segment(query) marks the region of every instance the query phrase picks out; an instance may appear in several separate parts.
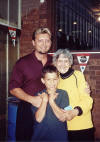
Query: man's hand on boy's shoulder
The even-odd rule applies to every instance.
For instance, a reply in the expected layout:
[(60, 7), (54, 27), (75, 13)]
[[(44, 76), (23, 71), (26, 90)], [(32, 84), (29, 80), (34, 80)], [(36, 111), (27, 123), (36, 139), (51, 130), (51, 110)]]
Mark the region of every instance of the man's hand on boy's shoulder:
[(31, 104), (36, 107), (38, 107), (36, 108), (40, 107), (42, 100), (40, 96), (32, 96), (33, 98), (31, 100)]

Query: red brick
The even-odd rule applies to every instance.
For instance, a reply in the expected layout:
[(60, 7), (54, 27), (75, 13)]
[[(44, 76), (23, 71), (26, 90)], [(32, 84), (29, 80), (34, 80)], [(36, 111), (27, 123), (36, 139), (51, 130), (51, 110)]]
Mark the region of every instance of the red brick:
[(96, 86), (96, 90), (100, 90), (100, 84), (99, 84), (97, 85)]
[(100, 76), (95, 76), (95, 80), (100, 81)]
[(41, 14), (39, 18), (42, 19), (47, 18), (47, 14)]
[(96, 81), (96, 84), (100, 84), (100, 81)]
[(93, 67), (93, 65), (89, 67), (89, 70), (100, 70), (100, 66), (96, 66), (94, 65)]
[(100, 71), (95, 71), (96, 75), (100, 75)]

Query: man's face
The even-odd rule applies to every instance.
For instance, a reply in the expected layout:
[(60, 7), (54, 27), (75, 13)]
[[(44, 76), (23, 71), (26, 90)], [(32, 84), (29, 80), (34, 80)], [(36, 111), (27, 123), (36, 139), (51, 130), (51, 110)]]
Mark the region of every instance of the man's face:
[(35, 51), (39, 53), (44, 54), (48, 52), (51, 46), (51, 39), (49, 34), (45, 33), (46, 34), (37, 34), (35, 38), (35, 41), (33, 41), (33, 44), (35, 48)]

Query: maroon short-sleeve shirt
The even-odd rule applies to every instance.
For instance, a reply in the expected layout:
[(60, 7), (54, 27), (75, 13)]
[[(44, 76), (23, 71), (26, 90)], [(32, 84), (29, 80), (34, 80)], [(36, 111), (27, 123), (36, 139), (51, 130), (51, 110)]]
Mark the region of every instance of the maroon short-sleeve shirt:
[[(41, 79), (41, 72), (43, 67), (43, 63), (42, 65), (41, 61), (37, 60), (37, 57), (36, 59), (35, 55), (33, 51), (32, 53), (19, 59), (16, 63), (13, 69), (11, 77), (9, 84), (9, 90), (11, 90), (15, 88), (21, 88), (27, 93), (31, 95), (33, 95), (38, 92), (44, 89), (46, 87), (42, 84)], [(51, 63), (52, 61), (52, 57), (49, 55), (48, 54), (48, 59), (46, 65)]]

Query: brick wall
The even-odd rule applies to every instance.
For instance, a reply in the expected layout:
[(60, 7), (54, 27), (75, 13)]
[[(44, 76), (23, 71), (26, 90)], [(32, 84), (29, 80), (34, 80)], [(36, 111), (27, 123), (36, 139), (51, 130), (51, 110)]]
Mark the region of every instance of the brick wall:
[[(84, 73), (85, 77), (91, 88), (91, 96), (93, 97), (94, 103), (92, 113), (93, 121), (95, 129), (95, 135), (96, 139), (99, 139), (100, 141), (100, 54), (90, 54), (90, 57), (85, 70)], [(79, 64), (77, 59), (75, 54), (74, 57), (74, 64), (73, 68), (76, 69), (80, 70)]]
[[(55, 16), (53, 16), (54, 14), (52, 9), (52, 15), (50, 10), (54, 2), (53, 0), (47, 0), (42, 4), (41, 5), (40, 0), (22, 0), (22, 28), (20, 42), (20, 56), (23, 56), (29, 53), (33, 50), (32, 41), (31, 43), (32, 39), (32, 37), (31, 39), (33, 31), (39, 27), (48, 27), (51, 31), (53, 34), (54, 36), (54, 22), (53, 18), (50, 18)], [(53, 41), (52, 48), (51, 50), (53, 51), (54, 43)]]

